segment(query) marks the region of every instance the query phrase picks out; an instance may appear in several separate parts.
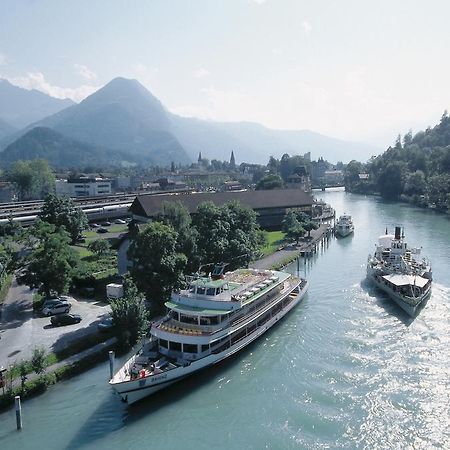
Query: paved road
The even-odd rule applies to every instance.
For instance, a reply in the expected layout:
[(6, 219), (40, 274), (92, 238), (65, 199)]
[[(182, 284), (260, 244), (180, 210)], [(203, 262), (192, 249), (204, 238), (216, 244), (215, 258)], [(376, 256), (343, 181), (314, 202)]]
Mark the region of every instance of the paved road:
[(6, 367), (14, 362), (24, 359), (30, 359), (33, 349), (37, 346), (42, 346), (49, 351), (57, 351), (65, 347), (67, 343), (84, 335), (96, 331), (98, 322), (110, 312), (110, 305), (92, 300), (75, 299), (71, 300), (72, 306), (71, 313), (81, 314), (82, 320), (79, 324), (60, 327), (53, 327), (50, 323), (50, 318), (40, 316), (32, 311), (32, 297), (34, 292), (25, 286), (18, 285), (14, 278), (3, 307), (0, 325), (0, 365)]

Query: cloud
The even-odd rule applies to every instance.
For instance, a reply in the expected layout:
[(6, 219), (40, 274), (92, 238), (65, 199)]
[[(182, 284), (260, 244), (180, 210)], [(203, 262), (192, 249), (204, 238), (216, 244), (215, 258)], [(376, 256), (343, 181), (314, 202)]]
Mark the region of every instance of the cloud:
[(307, 21), (303, 21), (301, 24), (303, 31), (306, 36), (309, 36), (311, 34), (312, 28), (311, 24)]
[(207, 69), (201, 68), (200, 68), (195, 71), (194, 72), (194, 77), (197, 78), (204, 78), (209, 76), (210, 74), (210, 73)]
[(79, 102), (100, 88), (99, 86), (83, 85), (73, 88), (61, 87), (50, 84), (45, 78), (45, 76), (40, 72), (31, 72), (24, 76), (5, 78), (10, 82), (15, 85), (30, 90), (35, 89), (45, 93), (53, 97), (63, 99), (68, 98), (76, 102)]
[(259, 5), (261, 5), (265, 3), (267, 1), (265, 0), (252, 0), (253, 2)]
[(86, 66), (81, 64), (74, 64), (74, 68), (76, 69), (77, 73), (85, 79), (90, 81), (91, 80), (97, 79), (97, 75)]

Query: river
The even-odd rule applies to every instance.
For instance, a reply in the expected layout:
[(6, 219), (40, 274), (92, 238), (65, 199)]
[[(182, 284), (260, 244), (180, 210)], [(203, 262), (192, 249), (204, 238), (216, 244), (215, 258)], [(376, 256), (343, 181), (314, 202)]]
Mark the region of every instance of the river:
[[(108, 373), (107, 363), (53, 387), (45, 394), (22, 403), (24, 430), (16, 432), (14, 410), (0, 414), (0, 446), (1, 450), (18, 449), (148, 449), (404, 449), (450, 448), (450, 257), (450, 217), (399, 203), (387, 203), (377, 198), (355, 195), (336, 190), (317, 194), (335, 208), (338, 215), (345, 212), (354, 216), (355, 234), (344, 239), (331, 239), (314, 258), (300, 265), (300, 273), (311, 281), (308, 296), (289, 315), (256, 342), (231, 359), (177, 384), (130, 408), (114, 396), (107, 383)], [(379, 235), (399, 224), (403, 226), (409, 245), (420, 245), (433, 264), (434, 283), (431, 298), (416, 320), (412, 320), (365, 280), (365, 263)]]

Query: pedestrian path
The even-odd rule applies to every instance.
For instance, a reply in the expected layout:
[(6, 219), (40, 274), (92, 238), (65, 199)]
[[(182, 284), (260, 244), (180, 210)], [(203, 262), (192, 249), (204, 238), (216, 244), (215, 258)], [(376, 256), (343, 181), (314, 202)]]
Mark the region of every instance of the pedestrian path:
[(285, 246), (283, 249), (276, 251), (276, 252), (249, 264), (251, 268), (260, 269), (268, 269), (288, 259), (294, 259), (305, 252), (312, 251), (315, 246), (326, 236), (332, 231), (329, 224), (321, 224), (318, 229), (312, 230), (310, 234), (311, 238), (310, 240)]
[[(119, 341), (115, 336), (105, 341), (83, 351), (58, 362), (50, 366), (46, 367), (45, 371), (48, 373), (51, 373), (61, 367), (71, 365), (84, 359), (89, 356), (97, 354), (109, 349)], [(36, 379), (40, 376), (35, 373), (31, 373), (27, 375), (27, 381), (31, 381)], [(21, 384), (20, 376), (13, 381), (13, 387), (19, 387)]]

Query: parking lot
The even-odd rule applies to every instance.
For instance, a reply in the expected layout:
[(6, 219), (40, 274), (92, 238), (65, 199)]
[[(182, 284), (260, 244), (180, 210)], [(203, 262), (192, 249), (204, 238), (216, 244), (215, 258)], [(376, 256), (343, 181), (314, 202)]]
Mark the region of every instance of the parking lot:
[(110, 313), (110, 308), (109, 304), (90, 299), (74, 298), (69, 300), (72, 305), (70, 313), (79, 314), (82, 318), (81, 322), (77, 324), (55, 327), (50, 324), (50, 317), (44, 317), (32, 310), (32, 292), (27, 287), (18, 285), (14, 279), (3, 308), (0, 326), (0, 365), (6, 367), (16, 361), (30, 359), (33, 349), (38, 346), (43, 346), (48, 351), (57, 351), (63, 349), (68, 343), (89, 333), (97, 332), (97, 324)]

